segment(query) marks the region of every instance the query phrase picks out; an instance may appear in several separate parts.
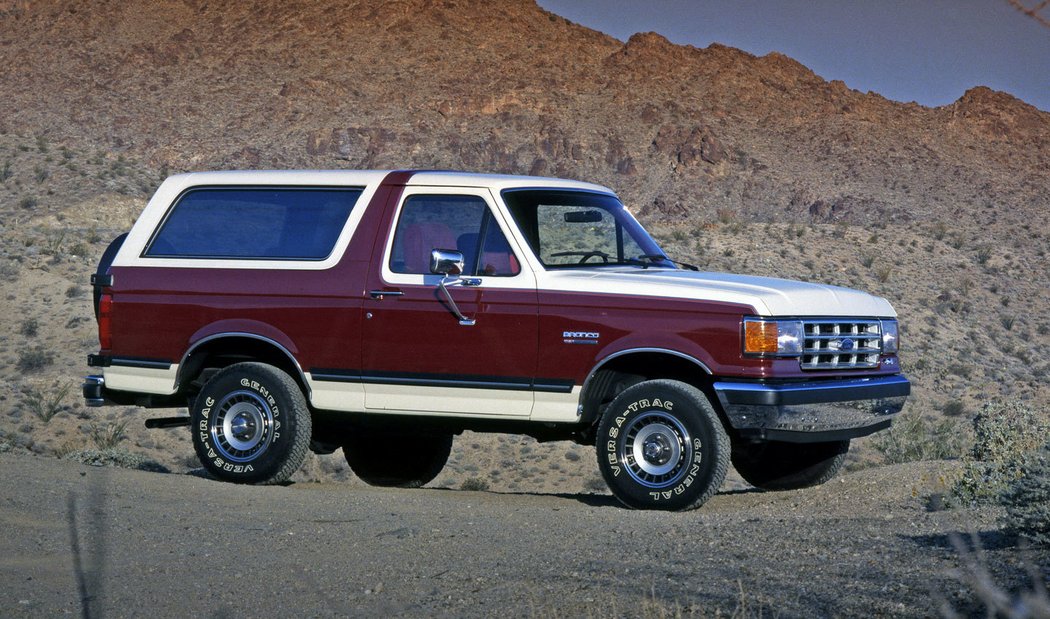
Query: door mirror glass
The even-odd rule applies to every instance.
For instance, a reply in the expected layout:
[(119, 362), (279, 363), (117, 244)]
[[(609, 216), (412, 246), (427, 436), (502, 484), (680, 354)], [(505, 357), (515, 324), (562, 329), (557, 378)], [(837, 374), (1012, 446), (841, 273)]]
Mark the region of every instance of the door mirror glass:
[(599, 223), (603, 221), (602, 212), (598, 210), (585, 210), (583, 211), (569, 211), (564, 213), (564, 221), (568, 223)]
[(430, 266), (431, 273), (448, 276), (462, 274), (464, 267), (464, 257), (462, 253), (457, 251), (442, 249), (433, 249), (431, 253)]

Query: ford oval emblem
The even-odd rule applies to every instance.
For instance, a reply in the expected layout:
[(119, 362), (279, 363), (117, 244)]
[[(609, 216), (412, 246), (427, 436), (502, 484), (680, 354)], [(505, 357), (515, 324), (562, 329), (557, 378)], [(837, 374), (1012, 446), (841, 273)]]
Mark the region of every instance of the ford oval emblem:
[(849, 351), (854, 349), (855, 345), (854, 339), (846, 338), (842, 340), (841, 339), (840, 350), (845, 351)]

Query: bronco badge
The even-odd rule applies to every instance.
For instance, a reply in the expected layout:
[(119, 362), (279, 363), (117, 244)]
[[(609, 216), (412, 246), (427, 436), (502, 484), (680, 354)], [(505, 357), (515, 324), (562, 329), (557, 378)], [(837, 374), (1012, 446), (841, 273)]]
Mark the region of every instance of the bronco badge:
[(575, 331), (565, 331), (563, 334), (563, 343), (570, 344), (597, 344), (601, 334), (597, 332)]

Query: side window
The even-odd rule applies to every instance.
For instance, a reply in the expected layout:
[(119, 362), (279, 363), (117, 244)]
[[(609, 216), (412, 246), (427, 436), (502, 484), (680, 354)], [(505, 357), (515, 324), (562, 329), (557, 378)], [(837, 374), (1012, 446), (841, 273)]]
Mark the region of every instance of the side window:
[(389, 267), (395, 273), (430, 274), (430, 254), (433, 249), (455, 250), (464, 254), (464, 275), (511, 276), (520, 272), (520, 266), (500, 228), (494, 221), (485, 201), (475, 196), (432, 195), (415, 195), (408, 198), (402, 208), (395, 232)]
[(170, 211), (143, 254), (148, 257), (289, 260), (323, 260), (329, 256), (362, 190), (358, 188), (257, 188), (211, 187), (193, 189), (183, 194)]

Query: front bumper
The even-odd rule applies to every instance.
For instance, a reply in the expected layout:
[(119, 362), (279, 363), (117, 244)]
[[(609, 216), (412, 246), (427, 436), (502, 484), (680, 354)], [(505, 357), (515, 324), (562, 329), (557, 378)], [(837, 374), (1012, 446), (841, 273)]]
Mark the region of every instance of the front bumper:
[(713, 387), (731, 425), (745, 438), (799, 442), (819, 442), (860, 437), (888, 427), (892, 419), (901, 411), (910, 392), (910, 382), (902, 375), (796, 382), (741, 382), (719, 381)]

